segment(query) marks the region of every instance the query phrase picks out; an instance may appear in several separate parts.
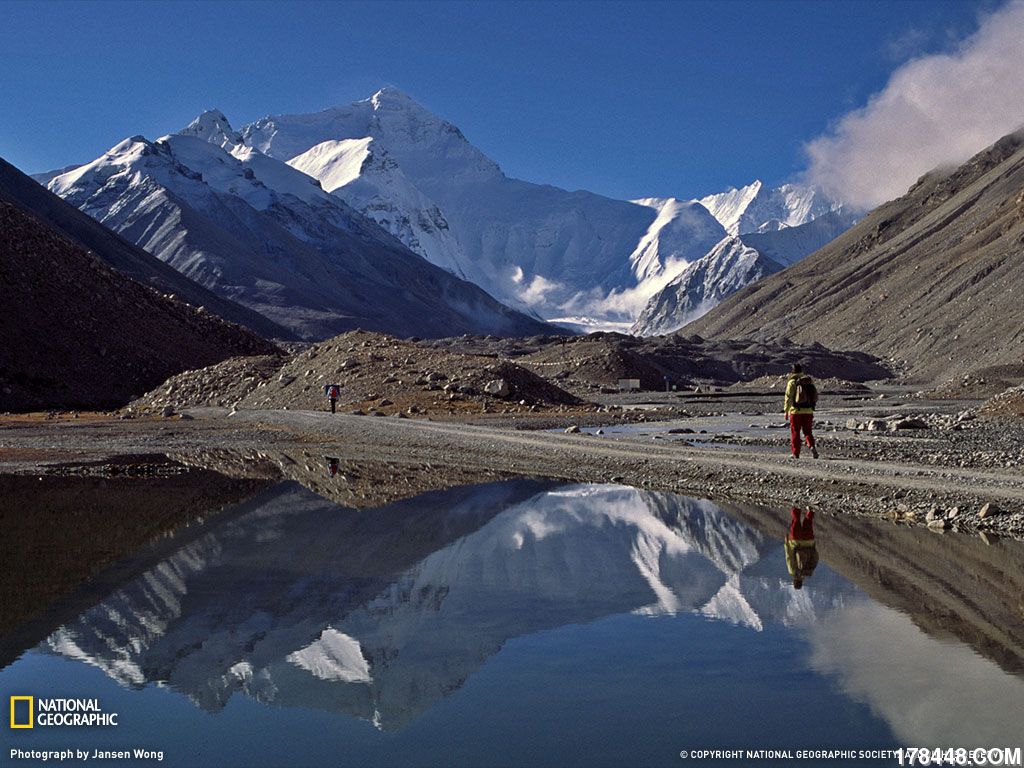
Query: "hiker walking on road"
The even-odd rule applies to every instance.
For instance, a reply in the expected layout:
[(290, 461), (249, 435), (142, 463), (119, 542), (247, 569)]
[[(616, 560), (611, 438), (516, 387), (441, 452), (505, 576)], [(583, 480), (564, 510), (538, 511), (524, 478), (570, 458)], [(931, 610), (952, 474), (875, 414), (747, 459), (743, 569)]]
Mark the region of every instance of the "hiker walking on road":
[(336, 413), (336, 404), (340, 394), (340, 385), (336, 384), (328, 384), (324, 386), (324, 395), (329, 398), (331, 413)]
[(800, 364), (794, 364), (788, 378), (785, 394), (785, 412), (791, 428), (791, 448), (793, 458), (799, 459), (801, 450), (801, 433), (803, 433), (807, 446), (811, 449), (814, 459), (819, 457), (813, 434), (814, 411), (817, 403), (817, 391), (812, 378), (804, 373)]
[(791, 524), (785, 543), (785, 551), (787, 567), (795, 589), (801, 589), (805, 579), (811, 576), (818, 562), (818, 555), (815, 542), (813, 525), (814, 511), (809, 508), (803, 514), (798, 507), (792, 507), (791, 512)]

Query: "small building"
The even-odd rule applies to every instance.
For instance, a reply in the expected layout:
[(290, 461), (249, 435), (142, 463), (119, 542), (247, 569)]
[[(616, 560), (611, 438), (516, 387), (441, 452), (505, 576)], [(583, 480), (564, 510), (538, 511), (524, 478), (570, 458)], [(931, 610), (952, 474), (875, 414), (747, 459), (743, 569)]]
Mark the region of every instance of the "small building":
[(636, 378), (624, 378), (622, 379), (618, 379), (617, 387), (620, 392), (624, 391), (631, 392), (640, 390), (640, 379)]

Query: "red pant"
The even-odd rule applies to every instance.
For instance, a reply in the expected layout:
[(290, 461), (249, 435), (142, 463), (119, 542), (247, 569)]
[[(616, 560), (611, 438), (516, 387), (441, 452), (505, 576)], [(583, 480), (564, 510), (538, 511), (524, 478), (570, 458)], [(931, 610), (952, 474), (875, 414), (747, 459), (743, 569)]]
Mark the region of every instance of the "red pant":
[(801, 448), (801, 431), (802, 429), (808, 447), (814, 447), (815, 443), (814, 437), (812, 433), (814, 418), (814, 413), (790, 413), (791, 439), (791, 449), (794, 456), (799, 457)]

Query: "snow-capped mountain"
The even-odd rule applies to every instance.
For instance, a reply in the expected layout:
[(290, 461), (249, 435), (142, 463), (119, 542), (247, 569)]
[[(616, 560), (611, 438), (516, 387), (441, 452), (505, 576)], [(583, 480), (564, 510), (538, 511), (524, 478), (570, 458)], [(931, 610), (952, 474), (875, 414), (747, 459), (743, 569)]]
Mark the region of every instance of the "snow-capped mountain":
[(230, 151), (242, 143), (241, 135), (233, 130), (229, 122), (220, 110), (212, 109), (202, 113), (187, 126), (179, 132), (180, 135), (193, 136)]
[(741, 236), (744, 244), (757, 250), (766, 257), (784, 266), (790, 266), (806, 256), (823, 247), (855, 224), (859, 217), (839, 207), (801, 224), (774, 230), (748, 233)]
[(730, 233), (769, 231), (802, 225), (837, 206), (814, 189), (793, 184), (768, 190), (759, 180), (741, 189), (690, 201), (675, 199), (642, 199), (628, 203), (581, 191), (574, 192), (507, 178), (496, 163), (474, 147), (454, 125), (436, 116), (399, 91), (387, 87), (366, 100), (312, 114), (266, 117), (241, 129), (244, 143), (316, 176), (327, 189), (376, 221), (426, 259), (474, 282), (503, 301), (529, 309), (546, 318), (590, 327), (633, 320), (653, 295)]
[(730, 294), (763, 277), (783, 269), (783, 265), (764, 256), (755, 249), (748, 246), (737, 236), (726, 236), (708, 254), (689, 266), (651, 299), (638, 318), (631, 331), (637, 335), (654, 335), (672, 332), (707, 312)]
[(139, 136), (126, 139), (94, 161), (49, 179), (49, 189), (202, 285), (255, 310), (306, 338), (322, 338), (357, 327), (404, 335), (437, 336), (464, 333), (527, 334), (547, 331), (545, 326), (498, 303), (480, 289), (421, 259), (367, 218), (322, 189), (318, 181), (284, 163), (237, 142), (238, 136), (221, 113), (211, 110), (193, 121), (182, 133), (151, 141)]
[(642, 281), (650, 280), (701, 257), (722, 238), (722, 228), (705, 207), (696, 201), (684, 201), (674, 198), (648, 198), (632, 201), (657, 210), (657, 216), (630, 256), (631, 271)]
[(858, 591), (823, 565), (800, 593), (791, 589), (779, 541), (728, 516), (712, 503), (618, 486), (569, 485), (520, 480), (423, 495), (379, 510), (343, 510), (289, 482), (248, 503), (51, 635), (43, 648), (96, 666), (124, 685), (137, 686), (159, 679), (210, 711), (220, 710), (236, 692), (282, 706), (317, 707), (366, 719), (383, 729), (398, 729), (456, 690), (511, 638), (625, 612), (656, 614), (691, 612), (759, 630), (773, 622), (803, 627), (847, 603)]
[[(630, 255), (625, 280), (631, 287), (613, 290), (604, 296), (593, 299), (590, 308), (605, 317), (634, 317), (647, 302), (685, 268), (705, 255), (724, 235), (724, 229), (700, 203), (672, 198), (644, 198), (632, 202), (654, 209), (657, 215)], [(587, 311), (587, 306), (573, 308), (579, 311)], [(554, 318), (553, 322), (565, 322), (560, 318)]]
[(637, 335), (654, 335), (671, 333), (705, 314), (733, 293), (766, 276), (782, 270), (829, 243), (856, 222), (856, 217), (839, 207), (801, 224), (774, 229), (761, 226), (762, 231), (737, 236), (731, 235), (718, 242), (706, 255), (695, 261), (650, 298), (630, 330)]
[(459, 276), (465, 276), (462, 268), (465, 258), (462, 248), (439, 207), (422, 193), (405, 177), (398, 164), (382, 147), (375, 146), (372, 136), (360, 139), (328, 140), (287, 161), (289, 165), (319, 180), (326, 191), (334, 193), (399, 239), (415, 252), (437, 265)]
[[(498, 300), (534, 316), (581, 329), (626, 328), (666, 286), (728, 236), (786, 231), (828, 214), (839, 206), (812, 188), (791, 184), (769, 189), (760, 182), (697, 200), (654, 198), (626, 201), (509, 178), (455, 127), (394, 88), (385, 88), (365, 100), (311, 114), (268, 116), (236, 130), (219, 110), (206, 111), (179, 133), (178, 138), (206, 142), (237, 162), (180, 150), (173, 160), (203, 184), (225, 172), (223, 165), (254, 177), (233, 182), (224, 176), (216, 194), (237, 197), (318, 252), (352, 251), (349, 243), (332, 243), (332, 228), (317, 232), (311, 209), (328, 209), (325, 195), (342, 203), (343, 219), (364, 216), (428, 262), (478, 286)], [(35, 177), (108, 224), (125, 227), (127, 218), (146, 222), (132, 228), (140, 242), (158, 249), (154, 253), (207, 285), (256, 308), (308, 337), (354, 325), (409, 333), (402, 319), (416, 316), (369, 286), (353, 291), (322, 284), (323, 267), (294, 256), (295, 242), (284, 243), (246, 222), (244, 234), (235, 226), (243, 216), (212, 210), (196, 188), (165, 187), (171, 203), (146, 186), (153, 179), (144, 175), (130, 183), (129, 162), (118, 157), (132, 149), (121, 145), (89, 165)], [(479, 332), (533, 333), (518, 321), (496, 320), (480, 295), (471, 301), (457, 299), (447, 302), (463, 309), (459, 322), (443, 320), (418, 335), (475, 330)], [(365, 264), (382, 264), (377, 248), (392, 252), (401, 249), (361, 226)], [(98, 199), (83, 197), (80, 181), (94, 194), (105, 184), (114, 184)], [(308, 187), (281, 165), (320, 181)], [(83, 167), (96, 177), (96, 184), (82, 178)], [(406, 281), (391, 296), (409, 292)], [(387, 325), (385, 311), (402, 326)], [(254, 193), (253, 179), (268, 190)], [(122, 169), (116, 174), (103, 170), (113, 164)], [(699, 304), (709, 307), (713, 292)]]
[[(240, 129), (247, 145), (313, 173), (334, 193), (368, 215), (380, 219), (390, 231), (429, 260), (465, 276), (501, 300), (551, 318), (590, 307), (613, 291), (634, 288), (639, 278), (630, 270), (629, 258), (657, 216), (653, 209), (581, 191), (573, 192), (507, 178), (498, 165), (473, 146), (454, 125), (439, 118), (396, 89), (385, 88), (367, 100), (313, 114), (270, 116)], [(362, 186), (350, 172), (335, 174), (338, 164), (350, 169), (364, 144), (367, 181)], [(412, 223), (423, 220), (431, 237), (425, 239)], [(324, 160), (325, 153), (344, 156)], [(410, 194), (410, 184), (419, 194)]]
[(768, 188), (758, 179), (747, 186), (704, 197), (699, 200), (731, 235), (738, 235), (756, 232), (768, 232), (801, 225), (839, 208), (841, 204), (826, 197), (820, 190), (802, 185), (786, 184), (776, 188)]

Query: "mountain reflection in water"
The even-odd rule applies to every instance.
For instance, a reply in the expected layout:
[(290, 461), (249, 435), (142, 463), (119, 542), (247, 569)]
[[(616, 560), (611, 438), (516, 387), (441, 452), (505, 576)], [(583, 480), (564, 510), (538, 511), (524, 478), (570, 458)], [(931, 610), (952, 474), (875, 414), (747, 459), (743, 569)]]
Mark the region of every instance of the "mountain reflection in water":
[[(370, 721), (381, 731), (399, 731), (459, 689), (512, 639), (622, 614), (655, 617), (690, 613), (745, 633), (744, 647), (756, 649), (758, 634), (771, 627), (782, 627), (809, 642), (808, 669), (835, 681), (847, 697), (868, 707), (902, 743), (1001, 744), (1014, 736), (1024, 707), (1024, 682), (959, 642), (931, 637), (904, 613), (882, 605), (828, 565), (829, 519), (815, 522), (823, 560), (800, 590), (793, 589), (780, 534), (706, 501), (612, 485), (567, 485), (548, 481), (517, 480), (430, 493), (374, 510), (342, 508), (289, 481), (265, 491), (50, 635), (40, 649), (98, 667), (126, 688), (164, 682), (208, 712), (220, 711), (236, 693), (276, 706), (318, 709)], [(687, 636), (677, 638), (681, 659), (702, 652)], [(970, 701), (969, 718), (958, 706)]]

